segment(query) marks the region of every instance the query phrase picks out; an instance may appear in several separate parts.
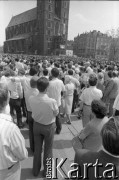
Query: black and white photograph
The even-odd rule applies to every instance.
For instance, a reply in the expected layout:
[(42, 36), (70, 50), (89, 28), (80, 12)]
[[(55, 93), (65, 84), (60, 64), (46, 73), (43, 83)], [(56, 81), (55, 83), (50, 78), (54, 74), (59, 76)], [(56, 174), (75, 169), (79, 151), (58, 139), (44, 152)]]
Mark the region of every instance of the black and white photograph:
[(90, 1), (81, 0), (0, 0), (0, 180), (44, 180), (48, 179), (63, 180), (67, 179), (72, 180), (101, 180), (119, 180), (119, 1), (103, 0), (88, 0)]

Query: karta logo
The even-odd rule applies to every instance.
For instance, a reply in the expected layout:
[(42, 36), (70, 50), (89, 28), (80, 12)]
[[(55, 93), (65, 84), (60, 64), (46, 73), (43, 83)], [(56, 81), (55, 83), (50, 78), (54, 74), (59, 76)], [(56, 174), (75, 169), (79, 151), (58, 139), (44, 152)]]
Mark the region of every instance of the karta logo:
[[(74, 180), (79, 179), (77, 180), (84, 179), (90, 179), (89, 170), (91, 167), (92, 169), (93, 175), (95, 179), (118, 179), (118, 176), (116, 174), (116, 168), (114, 164), (112, 163), (108, 163), (104, 165), (102, 163), (101, 164), (97, 158), (96, 161), (93, 165), (93, 163), (85, 163), (81, 165), (76, 163), (71, 163), (71, 165), (69, 167), (70, 170), (66, 172), (65, 166), (67, 162), (67, 166), (68, 165), (67, 158), (63, 159), (62, 157), (60, 160), (58, 158), (54, 159), (52, 158), (48, 158), (47, 161), (46, 165), (47, 167), (46, 178), (49, 179), (76, 179)], [(100, 172), (101, 168), (103, 168), (102, 171), (101, 170)], [(101, 172), (102, 172), (102, 174), (98, 173)], [(60, 178), (57, 177), (61, 176), (60, 177)]]

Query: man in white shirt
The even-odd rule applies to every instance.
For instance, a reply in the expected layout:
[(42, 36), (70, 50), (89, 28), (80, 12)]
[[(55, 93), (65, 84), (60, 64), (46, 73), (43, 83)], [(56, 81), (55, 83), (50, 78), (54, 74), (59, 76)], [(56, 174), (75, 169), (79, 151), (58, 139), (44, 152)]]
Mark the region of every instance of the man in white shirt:
[[(53, 68), (51, 71), (52, 80), (50, 81), (47, 93), (49, 97), (55, 99), (59, 108), (59, 110), (60, 110), (61, 102), (61, 93), (65, 91), (65, 87), (63, 83), (60, 79), (58, 79), (59, 74), (59, 70), (57, 68)], [(62, 126), (60, 118), (60, 112), (59, 113), (56, 118), (56, 127), (57, 125), (56, 129), (56, 133), (59, 134), (62, 128)]]
[(86, 71), (88, 74), (89, 75), (93, 73), (93, 70), (90, 66), (90, 62), (87, 62), (85, 63)]
[(41, 154), (42, 156), (42, 152), (43, 140), (44, 142), (44, 156), (43, 160), (44, 170), (44, 176), (46, 176), (47, 170), (47, 157), (48, 159), (50, 158), (51, 159), (53, 155), (52, 156), (53, 142), (55, 130), (55, 119), (58, 113), (58, 108), (56, 100), (48, 97), (47, 93), (47, 89), (49, 85), (49, 82), (47, 78), (43, 77), (41, 77), (37, 82), (37, 87), (39, 91), (39, 93), (38, 95), (34, 97), (34, 96), (29, 99), (30, 104), (32, 112), (32, 116), (34, 120), (34, 128), (33, 126), (34, 138), (35, 148), (33, 164), (33, 172), (34, 176), (38, 176), (40, 170), (42, 165), (41, 161), (42, 159)]
[(6, 113), (6, 109), (8, 105), (9, 101), (9, 93), (7, 87), (2, 83), (0, 83), (0, 180), (20, 180), (21, 171), (20, 162), (26, 158), (27, 158), (28, 154), (28, 153), (25, 147), (25, 141), (18, 127), (14, 124), (10, 115), (9, 116), (7, 111)]
[(73, 100), (72, 109), (72, 114), (77, 106), (78, 102), (78, 94), (80, 86), (80, 84), (78, 80), (74, 77), (73, 76), (73, 70), (69, 69), (71, 70), (68, 70), (68, 75), (70, 76), (72, 84), (73, 83), (75, 87), (75, 88), (73, 96)]
[(82, 119), (83, 127), (85, 127), (87, 123), (91, 120), (92, 117), (91, 104), (93, 100), (100, 100), (102, 97), (103, 96), (102, 91), (96, 88), (97, 80), (97, 78), (95, 74), (90, 74), (89, 79), (89, 83), (90, 87), (83, 90), (83, 91), (80, 97), (81, 102), (80, 107), (81, 111), (82, 109), (83, 111)]
[(24, 68), (24, 64), (20, 62), (18, 58), (16, 58), (15, 61), (16, 69), (18, 70)]

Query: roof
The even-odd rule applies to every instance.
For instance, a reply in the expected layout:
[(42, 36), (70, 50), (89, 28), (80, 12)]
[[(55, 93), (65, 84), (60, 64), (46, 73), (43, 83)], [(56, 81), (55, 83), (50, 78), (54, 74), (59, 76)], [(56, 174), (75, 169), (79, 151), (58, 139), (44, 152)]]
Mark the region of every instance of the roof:
[(12, 17), (7, 27), (9, 27), (21, 24), (27, 22), (34, 20), (37, 18), (37, 8), (32, 8), (34, 9), (31, 9), (22, 13)]
[(31, 36), (31, 34), (21, 34), (19, 35), (5, 41), (12, 41), (16, 40), (25, 39)]

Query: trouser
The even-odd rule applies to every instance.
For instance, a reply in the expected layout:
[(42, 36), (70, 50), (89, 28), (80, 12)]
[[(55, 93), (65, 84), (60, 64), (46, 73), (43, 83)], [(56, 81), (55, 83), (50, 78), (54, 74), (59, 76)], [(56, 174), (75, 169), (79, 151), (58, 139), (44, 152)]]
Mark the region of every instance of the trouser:
[(59, 112), (57, 116), (56, 117), (56, 132), (59, 133), (60, 133), (61, 129), (62, 129), (62, 125), (60, 115), (60, 108), (62, 107), (59, 107)]
[(116, 110), (115, 112), (115, 116), (119, 116), (119, 110)]
[(23, 116), (25, 116), (26, 118), (27, 113), (26, 115), (27, 110), (26, 109), (26, 105), (25, 101), (24, 92), (23, 93), (23, 98), (21, 100), (21, 106), (23, 114)]
[(0, 180), (20, 180), (21, 172), (21, 167), (19, 162), (15, 164), (12, 168), (8, 169), (0, 170)]
[(21, 106), (21, 102), (20, 98), (16, 99), (11, 99), (11, 97), (9, 102), (10, 106), (10, 111), (11, 117), (14, 113), (14, 109), (16, 111), (17, 119), (17, 123), (19, 127), (22, 123), (22, 119)]
[(29, 132), (29, 140), (30, 144), (30, 148), (34, 153), (34, 140), (33, 127), (34, 119), (32, 117), (32, 112), (28, 111), (27, 114), (28, 118)]
[(115, 99), (110, 99), (109, 104), (109, 116), (110, 118), (113, 114), (113, 106)]
[(77, 106), (78, 102), (78, 97), (77, 90), (74, 90), (73, 98), (72, 109), (72, 113), (73, 113)]
[(49, 125), (45, 125), (35, 122), (34, 123), (34, 128), (33, 126), (34, 136), (35, 150), (34, 154), (33, 165), (33, 172), (34, 176), (37, 176), (41, 168), (41, 158), (43, 142), (44, 140), (44, 156), (43, 160), (44, 170), (45, 173), (47, 171), (47, 167), (46, 162), (47, 164), (47, 158), (52, 158), (53, 154), (52, 155), (53, 143), (54, 135), (55, 131), (55, 127), (56, 127), (55, 123), (53, 123)]

